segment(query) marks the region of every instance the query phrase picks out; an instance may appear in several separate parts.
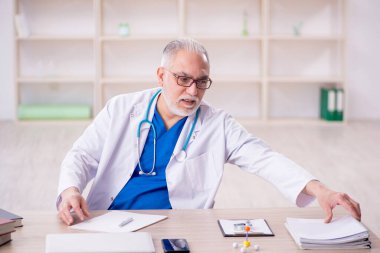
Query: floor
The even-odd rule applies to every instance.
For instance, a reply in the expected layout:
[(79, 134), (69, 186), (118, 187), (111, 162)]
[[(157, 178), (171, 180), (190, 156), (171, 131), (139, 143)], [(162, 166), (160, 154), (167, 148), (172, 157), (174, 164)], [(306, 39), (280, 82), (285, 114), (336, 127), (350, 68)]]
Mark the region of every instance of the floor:
[[(361, 203), (363, 222), (380, 237), (380, 211), (380, 200), (378, 196), (380, 192), (380, 121), (366, 122), (351, 122), (346, 125), (294, 124), (275, 124), (253, 123), (245, 120), (242, 124), (251, 132), (266, 141), (274, 149), (286, 155), (311, 172), (325, 184), (338, 191), (346, 192)], [(14, 211), (21, 210), (54, 210), (55, 206), (56, 191), (60, 164), (67, 151), (89, 123), (87, 122), (30, 122), (22, 123), (0, 122), (0, 207)], [(290, 202), (278, 193), (276, 189), (261, 179), (241, 171), (236, 166), (226, 165), (223, 182), (216, 198), (215, 208), (241, 208), (278, 207), (293, 206)]]

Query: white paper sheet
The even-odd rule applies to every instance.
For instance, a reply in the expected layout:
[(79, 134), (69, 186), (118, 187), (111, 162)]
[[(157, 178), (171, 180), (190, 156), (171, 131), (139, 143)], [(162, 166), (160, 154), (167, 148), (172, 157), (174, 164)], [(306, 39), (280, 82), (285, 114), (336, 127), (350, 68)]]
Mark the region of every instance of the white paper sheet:
[[(167, 218), (167, 216), (158, 215), (154, 215), (140, 214), (130, 212), (122, 211), (110, 211), (103, 215), (89, 219), (77, 224), (70, 227), (70, 228), (75, 229), (91, 231), (106, 232), (132, 232), (155, 223), (159, 221), (163, 220)], [(128, 218), (133, 217), (133, 221), (122, 227), (118, 225)]]

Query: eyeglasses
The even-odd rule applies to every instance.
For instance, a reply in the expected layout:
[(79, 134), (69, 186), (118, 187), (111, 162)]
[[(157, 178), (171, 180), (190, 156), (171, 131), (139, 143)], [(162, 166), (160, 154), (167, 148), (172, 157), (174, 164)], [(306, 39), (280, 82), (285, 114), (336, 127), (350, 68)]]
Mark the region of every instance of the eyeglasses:
[(178, 85), (185, 87), (189, 87), (194, 83), (195, 83), (197, 88), (200, 89), (204, 90), (210, 88), (212, 81), (210, 78), (205, 78), (196, 80), (189, 77), (176, 74), (165, 68), (165, 70), (166, 70), (172, 74), (176, 79)]

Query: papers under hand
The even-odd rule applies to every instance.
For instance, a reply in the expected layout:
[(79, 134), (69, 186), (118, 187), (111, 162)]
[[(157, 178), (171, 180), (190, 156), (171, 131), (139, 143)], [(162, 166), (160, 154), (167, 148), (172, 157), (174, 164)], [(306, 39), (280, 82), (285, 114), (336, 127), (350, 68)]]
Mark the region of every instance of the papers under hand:
[(120, 211), (110, 211), (106, 213), (106, 214), (89, 219), (77, 224), (70, 227), (70, 228), (75, 229), (91, 231), (106, 232), (130, 232), (138, 230), (142, 228), (158, 222), (167, 218), (167, 216), (157, 215), (151, 215), (134, 213), (130, 212)]
[(350, 216), (343, 216), (345, 217), (338, 218), (329, 223), (324, 223), (324, 219), (307, 219), (287, 218), (285, 225), (291, 235), (300, 248), (305, 249), (346, 249), (369, 248), (371, 247), (371, 243), (369, 240), (368, 230), (357, 220)]

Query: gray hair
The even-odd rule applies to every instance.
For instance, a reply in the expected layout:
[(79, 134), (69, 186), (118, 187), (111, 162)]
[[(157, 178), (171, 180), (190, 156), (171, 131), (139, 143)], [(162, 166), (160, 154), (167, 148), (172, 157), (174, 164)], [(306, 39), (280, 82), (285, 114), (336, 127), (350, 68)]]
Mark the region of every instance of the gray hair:
[(198, 54), (201, 55), (205, 55), (206, 58), (209, 66), (209, 59), (208, 54), (204, 46), (195, 40), (190, 38), (184, 38), (180, 39), (174, 40), (168, 43), (164, 49), (163, 52), (161, 60), (161, 67), (168, 67), (169, 64), (172, 59), (172, 57), (176, 55), (180, 50), (185, 50), (189, 52), (193, 52)]

